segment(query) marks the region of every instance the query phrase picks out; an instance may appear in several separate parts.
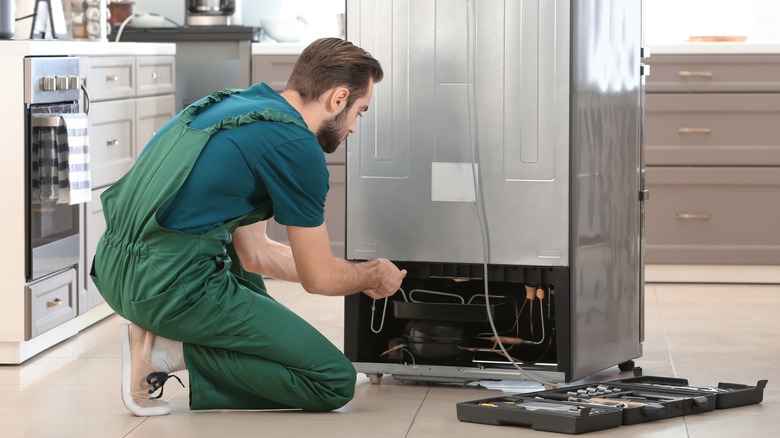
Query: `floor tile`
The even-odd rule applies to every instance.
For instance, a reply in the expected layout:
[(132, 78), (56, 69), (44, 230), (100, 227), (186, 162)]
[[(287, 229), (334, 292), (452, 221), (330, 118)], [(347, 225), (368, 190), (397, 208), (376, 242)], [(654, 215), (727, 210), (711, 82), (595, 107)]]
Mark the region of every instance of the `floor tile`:
[[(3, 438), (60, 436), (67, 437), (133, 438), (154, 437), (215, 437), (229, 433), (231, 437), (256, 436), (295, 438), (327, 437), (450, 438), (485, 436), (492, 438), (523, 436), (561, 436), (517, 426), (494, 426), (460, 422), (457, 418), (456, 403), (529, 390), (535, 386), (526, 382), (483, 383), (491, 389), (460, 385), (402, 382), (386, 375), (380, 384), (371, 384), (366, 376), (359, 375), (354, 399), (341, 409), (328, 413), (306, 413), (295, 411), (236, 412), (222, 411), (189, 411), (189, 390), (169, 381), (164, 392), (173, 409), (169, 416), (142, 419), (130, 415), (120, 401), (119, 388), (121, 371), (117, 328), (125, 320), (113, 315), (72, 338), (19, 365), (0, 366), (0, 434)], [(780, 428), (780, 385), (780, 325), (780, 285), (748, 285), (649, 283), (645, 291), (645, 338), (642, 357), (635, 361), (645, 375), (687, 378), (692, 384), (715, 385), (721, 381), (754, 385), (759, 379), (769, 379), (762, 404), (615, 428), (584, 435), (598, 437), (642, 437), (701, 438), (742, 436), (773, 437)], [(340, 348), (343, 344), (343, 298), (312, 296), (295, 284), (268, 279), (270, 294), (311, 323)], [(628, 377), (632, 375), (612, 367), (577, 383), (587, 383)], [(187, 371), (177, 373), (187, 384)]]

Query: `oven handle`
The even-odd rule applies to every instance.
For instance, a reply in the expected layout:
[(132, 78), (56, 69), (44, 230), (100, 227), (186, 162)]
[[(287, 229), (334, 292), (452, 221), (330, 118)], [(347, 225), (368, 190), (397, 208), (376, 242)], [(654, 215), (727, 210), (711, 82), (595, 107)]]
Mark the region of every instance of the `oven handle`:
[(60, 115), (57, 115), (41, 117), (36, 115), (32, 117), (32, 127), (51, 127), (55, 128), (59, 126), (61, 117)]
[(85, 83), (85, 81), (81, 81), (81, 88), (83, 92), (84, 96), (84, 112), (87, 116), (89, 114), (90, 100), (87, 89)]

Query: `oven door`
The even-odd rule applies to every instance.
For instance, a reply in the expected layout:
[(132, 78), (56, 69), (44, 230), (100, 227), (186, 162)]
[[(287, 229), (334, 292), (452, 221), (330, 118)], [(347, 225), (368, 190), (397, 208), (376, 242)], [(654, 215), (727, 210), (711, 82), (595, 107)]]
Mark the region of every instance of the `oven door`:
[(59, 198), (58, 175), (58, 165), (56, 138), (58, 134), (60, 114), (78, 111), (76, 105), (55, 105), (30, 109), (28, 148), (27, 188), (27, 249), (26, 276), (28, 282), (77, 264), (79, 260), (80, 248), (80, 205), (70, 205)]

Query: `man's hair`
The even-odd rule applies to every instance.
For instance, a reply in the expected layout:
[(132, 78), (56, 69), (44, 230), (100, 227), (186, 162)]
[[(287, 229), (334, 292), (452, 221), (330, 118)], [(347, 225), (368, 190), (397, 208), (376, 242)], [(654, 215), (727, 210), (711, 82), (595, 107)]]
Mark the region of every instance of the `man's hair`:
[(336, 87), (344, 86), (348, 89), (347, 107), (351, 107), (355, 100), (366, 95), (368, 91), (369, 78), (376, 82), (382, 81), (383, 73), (380, 63), (367, 52), (347, 41), (337, 38), (322, 38), (311, 43), (299, 56), (294, 66), (293, 71), (288, 80), (287, 88), (297, 91), (304, 103), (315, 101), (326, 92)]

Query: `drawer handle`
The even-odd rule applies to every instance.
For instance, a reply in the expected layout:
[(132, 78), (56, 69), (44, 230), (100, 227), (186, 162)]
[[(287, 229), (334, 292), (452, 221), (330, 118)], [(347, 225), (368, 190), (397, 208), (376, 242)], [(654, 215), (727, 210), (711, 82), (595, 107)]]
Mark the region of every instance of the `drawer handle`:
[(162, 77), (162, 74), (154, 72), (154, 73), (151, 74), (151, 78), (154, 80), (158, 79)]
[(105, 142), (107, 147), (115, 146), (119, 145), (119, 140), (115, 139)]
[(703, 133), (707, 134), (711, 133), (711, 129), (708, 127), (690, 128), (692, 127), (681, 127), (677, 130), (679, 134), (698, 133)]
[(709, 220), (710, 218), (710, 214), (708, 213), (677, 213), (676, 218), (682, 220)]
[(106, 82), (114, 82), (119, 81), (119, 76), (115, 75), (107, 75), (106, 78)]
[(712, 78), (713, 76), (713, 72), (711, 71), (678, 71), (678, 76), (681, 77), (701, 77)]
[(46, 303), (46, 307), (49, 308), (58, 306), (62, 304), (62, 301), (59, 299), (61, 298), (57, 298), (53, 301), (50, 301)]

